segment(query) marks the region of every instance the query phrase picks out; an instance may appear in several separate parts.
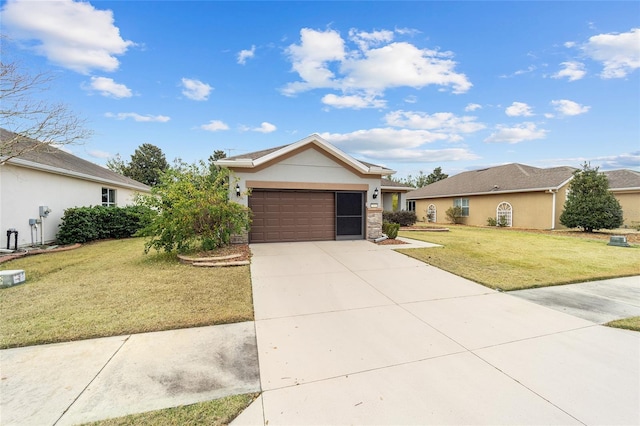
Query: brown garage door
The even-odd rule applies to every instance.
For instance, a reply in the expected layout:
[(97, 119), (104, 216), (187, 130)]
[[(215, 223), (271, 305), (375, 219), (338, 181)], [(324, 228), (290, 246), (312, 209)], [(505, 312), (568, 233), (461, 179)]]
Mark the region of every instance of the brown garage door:
[(251, 243), (266, 242), (309, 241), (335, 240), (335, 194), (331, 192), (260, 191), (253, 190), (249, 198), (249, 206), (253, 212), (253, 220), (249, 237)]

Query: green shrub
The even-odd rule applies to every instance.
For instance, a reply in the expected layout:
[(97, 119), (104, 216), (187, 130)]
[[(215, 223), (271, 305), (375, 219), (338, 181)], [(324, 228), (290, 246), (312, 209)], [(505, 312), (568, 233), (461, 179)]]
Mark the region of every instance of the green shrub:
[(417, 220), (416, 212), (412, 211), (383, 211), (383, 221), (399, 224), (401, 226), (410, 226), (415, 224)]
[(507, 217), (503, 215), (504, 216), (500, 216), (497, 221), (497, 226), (502, 227), (506, 227), (508, 226), (508, 222)]
[(487, 225), (490, 226), (497, 226), (498, 224), (496, 219), (492, 217), (488, 217), (487, 220)]
[(147, 208), (136, 206), (116, 207), (94, 206), (87, 207), (77, 207), (66, 209), (63, 216), (56, 239), (59, 244), (83, 243), (96, 240), (115, 238), (127, 238), (135, 235), (145, 225), (149, 213)]
[(391, 239), (395, 239), (397, 236), (398, 232), (400, 228), (400, 224), (396, 223), (387, 222), (383, 222), (382, 228), (383, 232), (387, 237)]
[(462, 222), (463, 212), (462, 207), (458, 206), (453, 206), (448, 209), (447, 209), (445, 213), (449, 221), (454, 224), (459, 224)]

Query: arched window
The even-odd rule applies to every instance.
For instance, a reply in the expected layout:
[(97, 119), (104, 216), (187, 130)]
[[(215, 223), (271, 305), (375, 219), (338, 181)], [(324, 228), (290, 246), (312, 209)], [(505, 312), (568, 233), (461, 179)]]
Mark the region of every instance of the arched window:
[(434, 204), (430, 204), (427, 209), (427, 222), (437, 222), (437, 216), (436, 207)]
[(511, 204), (507, 202), (503, 202), (498, 205), (497, 210), (496, 218), (498, 226), (503, 226), (512, 227), (512, 212), (513, 210)]

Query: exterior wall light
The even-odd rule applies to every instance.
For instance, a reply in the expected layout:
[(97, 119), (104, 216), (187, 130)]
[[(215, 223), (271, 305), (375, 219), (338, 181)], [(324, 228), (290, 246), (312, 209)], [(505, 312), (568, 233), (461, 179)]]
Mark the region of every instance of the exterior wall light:
[(236, 189), (236, 196), (239, 197), (240, 197), (241, 193), (241, 189), (239, 185), (240, 184), (236, 184), (235, 191)]
[(378, 197), (379, 191), (377, 187), (374, 190), (372, 195), (373, 199), (376, 199)]

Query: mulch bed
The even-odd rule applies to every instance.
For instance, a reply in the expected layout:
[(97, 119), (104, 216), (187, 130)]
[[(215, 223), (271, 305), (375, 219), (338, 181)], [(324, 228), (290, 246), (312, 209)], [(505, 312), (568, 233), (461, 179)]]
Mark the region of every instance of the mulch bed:
[(380, 245), (396, 245), (407, 244), (406, 242), (396, 239), (386, 239), (375, 244)]
[(193, 253), (188, 256), (193, 257), (201, 257), (205, 258), (210, 257), (221, 257), (233, 255), (239, 255), (238, 257), (234, 257), (232, 261), (249, 261), (251, 257), (251, 253), (248, 244), (233, 244), (228, 246), (209, 251), (204, 251)]

